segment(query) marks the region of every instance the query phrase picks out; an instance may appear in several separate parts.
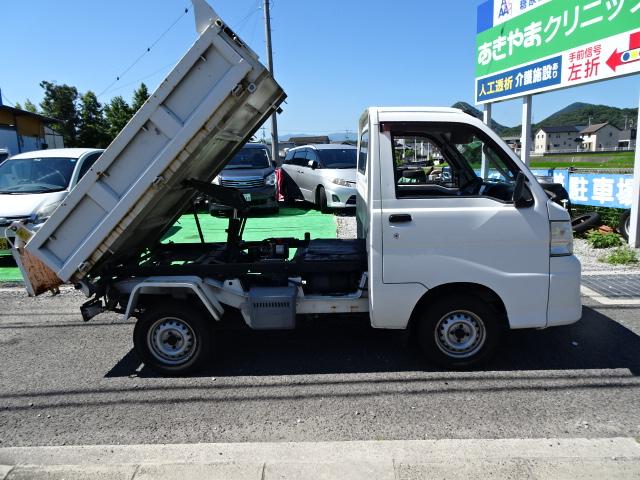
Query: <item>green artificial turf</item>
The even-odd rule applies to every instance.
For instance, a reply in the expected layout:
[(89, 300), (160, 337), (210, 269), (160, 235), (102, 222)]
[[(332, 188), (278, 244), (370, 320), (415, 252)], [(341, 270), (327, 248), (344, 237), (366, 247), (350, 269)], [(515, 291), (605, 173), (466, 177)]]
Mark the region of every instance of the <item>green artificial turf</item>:
[[(257, 214), (248, 218), (243, 236), (244, 240), (255, 241), (273, 237), (287, 237), (304, 238), (305, 232), (309, 232), (312, 238), (336, 238), (336, 225), (334, 216), (321, 213), (315, 210), (306, 210), (294, 208), (281, 208), (279, 215), (261, 215)], [(171, 242), (178, 243), (199, 243), (200, 241), (194, 217), (191, 213), (180, 218), (163, 239), (163, 243)], [(226, 229), (228, 225), (228, 217), (214, 217), (208, 214), (198, 214), (202, 228), (205, 242), (224, 242), (226, 238)]]

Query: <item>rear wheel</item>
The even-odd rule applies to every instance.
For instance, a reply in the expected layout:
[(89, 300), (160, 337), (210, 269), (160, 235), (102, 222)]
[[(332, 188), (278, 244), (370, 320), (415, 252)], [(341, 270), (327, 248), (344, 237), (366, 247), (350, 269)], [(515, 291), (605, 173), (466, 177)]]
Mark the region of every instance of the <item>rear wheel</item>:
[(133, 338), (135, 350), (141, 358), (146, 366), (164, 375), (183, 375), (198, 369), (208, 357), (211, 347), (211, 334), (205, 318), (201, 311), (184, 303), (177, 302), (158, 305), (147, 309), (141, 316), (135, 326)]
[(493, 352), (499, 341), (500, 331), (499, 319), (500, 315), (493, 307), (479, 298), (471, 295), (456, 295), (442, 298), (437, 300), (424, 312), (419, 320), (418, 331), (418, 340), (423, 353), (433, 362), (448, 368), (464, 368), (478, 364), (487, 359)]
[(327, 204), (327, 199), (325, 190), (323, 186), (319, 186), (317, 190), (316, 199), (317, 208), (323, 213), (329, 213), (329, 210)]

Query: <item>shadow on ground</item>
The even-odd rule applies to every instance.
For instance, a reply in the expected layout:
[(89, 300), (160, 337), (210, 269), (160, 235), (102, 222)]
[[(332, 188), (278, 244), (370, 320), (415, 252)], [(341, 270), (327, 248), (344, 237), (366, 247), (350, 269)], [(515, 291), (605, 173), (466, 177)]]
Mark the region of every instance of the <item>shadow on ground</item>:
[[(443, 371), (426, 363), (418, 350), (402, 333), (376, 330), (369, 327), (366, 317), (355, 320), (323, 320), (299, 330), (287, 332), (224, 331), (219, 334), (215, 352), (209, 366), (204, 368), (198, 376), (248, 376), (326, 374), (417, 371), (430, 372)], [(640, 376), (640, 336), (599, 312), (585, 306), (583, 319), (575, 325), (544, 330), (532, 330), (508, 332), (504, 335), (502, 345), (492, 360), (475, 371), (579, 370), (586, 369), (609, 369), (626, 368), (635, 376)], [(129, 376), (136, 373), (140, 376), (155, 377), (155, 373), (142, 365), (134, 351), (130, 351), (107, 373), (107, 377)]]

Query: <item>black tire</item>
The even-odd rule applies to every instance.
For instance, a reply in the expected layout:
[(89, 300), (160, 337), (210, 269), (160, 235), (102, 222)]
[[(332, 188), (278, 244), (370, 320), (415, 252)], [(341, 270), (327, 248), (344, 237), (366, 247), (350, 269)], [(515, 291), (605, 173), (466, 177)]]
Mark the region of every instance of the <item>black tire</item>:
[(628, 241), (629, 236), (630, 222), (630, 217), (631, 211), (627, 209), (620, 217), (619, 223), (618, 230), (625, 240)]
[(325, 190), (323, 186), (319, 186), (317, 190), (317, 196), (316, 194), (317, 200), (317, 209), (323, 213), (329, 213), (329, 209), (327, 205), (327, 199)]
[[(159, 304), (146, 309), (137, 322), (134, 329), (133, 340), (135, 349), (145, 365), (159, 373), (168, 376), (179, 376), (196, 371), (210, 355), (212, 338), (210, 326), (201, 310), (182, 302), (173, 302)], [(178, 348), (190, 339), (193, 345), (191, 350), (185, 353), (182, 359), (178, 357), (171, 359), (171, 349)], [(171, 342), (179, 342), (177, 347)], [(164, 341), (162, 330), (164, 330)]]
[(591, 229), (598, 227), (601, 223), (601, 219), (600, 215), (596, 212), (591, 212), (586, 214), (575, 217), (571, 220), (573, 232), (577, 234), (581, 234), (586, 232)]
[(428, 307), (418, 320), (417, 333), (419, 345), (426, 357), (434, 363), (446, 368), (462, 369), (477, 365), (488, 359), (494, 351), (499, 342), (501, 331), (500, 313), (493, 308), (490, 304), (473, 295), (452, 295), (437, 300)]

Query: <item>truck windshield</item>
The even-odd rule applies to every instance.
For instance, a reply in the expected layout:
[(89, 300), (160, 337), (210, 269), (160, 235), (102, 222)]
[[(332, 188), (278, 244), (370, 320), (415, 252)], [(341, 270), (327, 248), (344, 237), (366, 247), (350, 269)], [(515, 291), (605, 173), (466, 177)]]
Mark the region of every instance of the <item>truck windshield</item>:
[(269, 157), (266, 149), (260, 148), (243, 148), (235, 155), (225, 168), (226, 169), (258, 168), (266, 168), (270, 167)]
[(357, 149), (322, 149), (318, 151), (322, 165), (326, 168), (339, 169), (356, 168)]
[(7, 160), (0, 165), (0, 193), (11, 194), (44, 193), (64, 190), (68, 187), (78, 158), (50, 157), (52, 158), (35, 158)]

